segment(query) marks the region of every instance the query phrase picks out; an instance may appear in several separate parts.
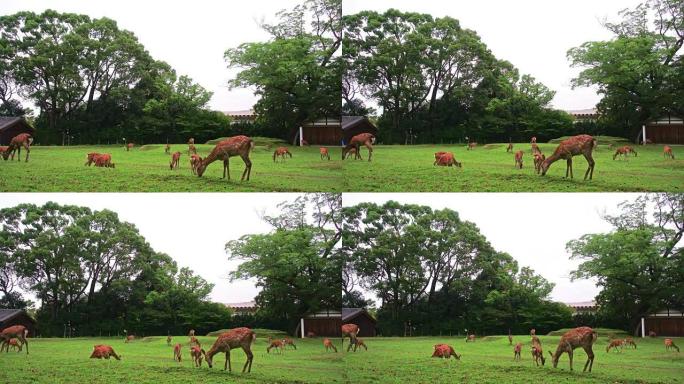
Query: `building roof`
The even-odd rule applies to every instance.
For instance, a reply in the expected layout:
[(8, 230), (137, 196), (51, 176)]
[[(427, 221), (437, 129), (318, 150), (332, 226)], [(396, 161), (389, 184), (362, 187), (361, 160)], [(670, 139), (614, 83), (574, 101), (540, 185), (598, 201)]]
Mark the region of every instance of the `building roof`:
[(0, 116), (0, 130), (4, 129), (13, 125), (18, 122), (22, 122), (28, 126), (28, 123), (25, 121), (23, 117), (4, 117)]
[(224, 303), (225, 306), (230, 308), (237, 309), (247, 309), (256, 308), (256, 302), (254, 301), (250, 301), (246, 302), (228, 303)]
[(588, 109), (568, 110), (566, 112), (572, 115), (596, 115), (598, 112), (596, 108), (588, 108)]
[(579, 308), (593, 308), (597, 306), (595, 301), (585, 301), (581, 302), (574, 302), (564, 303), (568, 306), (572, 308), (578, 309)]
[(344, 322), (352, 319), (357, 317), (362, 314), (364, 314), (374, 322), (376, 321), (367, 311), (365, 308), (342, 308), (342, 321)]
[(345, 130), (352, 128), (362, 123), (367, 121), (369, 125), (370, 124), (373, 125), (366, 117), (362, 116), (342, 116), (342, 129)]
[(32, 320), (32, 322), (36, 322), (23, 310), (19, 309), (0, 309), (0, 322), (4, 322), (22, 314), (26, 314), (28, 318)]
[(304, 122), (301, 127), (339, 127), (341, 123), (340, 124), (340, 119), (336, 118), (331, 118), (325, 117), (327, 118), (316, 119), (318, 120)]
[(224, 114), (230, 116), (254, 116), (255, 114), (254, 110), (253, 109), (249, 109), (247, 110), (225, 111), (223, 111)]

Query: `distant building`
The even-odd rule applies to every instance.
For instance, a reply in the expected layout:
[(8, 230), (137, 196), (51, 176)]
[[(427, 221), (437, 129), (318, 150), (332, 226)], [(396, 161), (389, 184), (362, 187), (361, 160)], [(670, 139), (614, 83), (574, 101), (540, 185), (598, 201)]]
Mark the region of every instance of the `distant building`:
[(679, 310), (665, 309), (641, 318), (641, 322), (639, 332), (643, 338), (644, 337), (648, 336), (651, 331), (655, 332), (657, 336), (661, 336), (680, 337), (684, 336), (684, 308)]
[(597, 121), (598, 117), (598, 112), (596, 108), (588, 108), (590, 109), (570, 110), (565, 111), (574, 118), (574, 123), (585, 122), (593, 122)]
[(26, 313), (26, 311), (18, 309), (0, 309), (0, 330), (1, 330), (14, 325), (23, 325), (28, 329), (29, 333), (29, 337), (35, 337), (37, 332), (36, 325), (36, 321)]
[(326, 337), (341, 337), (342, 313), (338, 310), (325, 310), (310, 314), (309, 314), (301, 318), (295, 332), (295, 334), (303, 338), (312, 333), (317, 337), (319, 336)]
[(294, 132), (293, 145), (301, 145), (301, 139), (305, 140), (309, 145), (340, 145), (343, 138), (340, 120), (339, 118), (326, 117), (314, 121), (304, 122), (298, 130)]
[(375, 337), (377, 333), (376, 330), (376, 319), (363, 308), (342, 308), (342, 324), (356, 324), (360, 329), (358, 336), (363, 337)]
[(650, 143), (667, 144), (684, 144), (684, 121), (682, 118), (671, 116), (668, 116), (647, 122), (642, 128), (641, 142), (644, 144)]
[(597, 313), (598, 307), (594, 301), (586, 301), (582, 302), (576, 302), (564, 303), (573, 310), (573, 315), (584, 314), (592, 314)]
[(7, 146), (14, 137), (22, 133), (28, 133), (35, 136), (35, 129), (22, 117), (0, 117), (0, 145)]
[(254, 123), (256, 120), (256, 115), (253, 109), (248, 110), (226, 111), (222, 112), (231, 118), (231, 124), (244, 123), (244, 122), (249, 123)]
[(229, 308), (233, 311), (233, 316), (240, 315), (254, 315), (258, 309), (255, 301), (247, 301), (249, 302), (228, 303), (224, 303), (225, 306)]
[(376, 126), (367, 118), (363, 116), (342, 116), (342, 124), (343, 138), (345, 143), (348, 143), (352, 137), (361, 133), (371, 133), (377, 137), (378, 130)]

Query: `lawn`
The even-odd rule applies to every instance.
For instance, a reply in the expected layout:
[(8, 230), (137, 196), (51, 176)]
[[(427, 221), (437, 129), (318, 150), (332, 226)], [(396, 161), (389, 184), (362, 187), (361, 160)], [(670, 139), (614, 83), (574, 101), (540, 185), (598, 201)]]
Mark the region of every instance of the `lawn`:
[[(211, 192), (288, 191), (339, 191), (343, 188), (341, 176), (342, 161), (337, 157), (322, 161), (317, 147), (289, 147), (294, 156), (283, 162), (273, 163), (273, 147), (256, 146), (250, 157), (253, 163), (250, 181), (241, 182), (240, 178), (244, 169), (244, 163), (240, 157), (230, 158), (231, 180), (223, 179), (223, 163), (219, 161), (210, 164), (202, 178), (191, 174), (186, 144), (172, 145), (172, 152), (181, 151), (180, 168), (172, 171), (169, 166), (171, 156), (164, 153), (164, 145), (148, 145), (135, 148), (128, 152), (120, 146), (112, 146), (32, 147), (29, 162), (0, 161), (0, 191), (29, 191), (50, 192), (64, 191), (85, 192), (89, 191), (108, 192), (128, 191), (133, 192), (192, 192), (196, 191)], [(85, 167), (86, 154), (91, 152), (110, 153), (117, 168)], [(215, 145), (196, 145), (199, 156), (206, 157)]]
[[(596, 162), (593, 180), (582, 180), (588, 164), (582, 155), (573, 157), (574, 179), (565, 179), (566, 163), (562, 160), (551, 165), (546, 176), (539, 176), (535, 172), (529, 143), (515, 143), (514, 150), (524, 150), (523, 169), (514, 168), (514, 154), (505, 152), (507, 144), (492, 144), (478, 147), (469, 151), (462, 145), (375, 146), (371, 163), (367, 161), (367, 150), (362, 148), (363, 161), (347, 159), (343, 168), (345, 191), (418, 192), (438, 191), (497, 192), (572, 192), (635, 191), (659, 191), (682, 192), (684, 188), (684, 146), (672, 146), (676, 161), (663, 158), (661, 145), (634, 146), (639, 156), (613, 160), (614, 149), (600, 143), (593, 155)], [(452, 151), (459, 162), (463, 163), (463, 168), (433, 166), (436, 151)], [(546, 156), (552, 154), (558, 144), (538, 144)]]
[[(344, 382), (341, 353), (325, 352), (321, 339), (296, 340), (298, 350), (287, 349), (282, 355), (273, 352), (266, 354), (267, 340), (259, 337), (252, 347), (254, 358), (251, 373), (240, 373), (247, 358), (241, 349), (231, 350), (232, 373), (223, 370), (225, 354), (214, 356), (214, 366), (210, 369), (204, 362), (201, 368), (195, 368), (190, 358), (188, 345), (184, 344), (182, 362), (178, 363), (173, 360), (173, 347), (166, 345), (166, 336), (150, 338), (124, 343), (122, 339), (90, 338), (58, 339), (29, 339), (30, 354), (11, 352), (0, 355), (0, 383), (151, 383), (206, 383), (229, 382), (260, 383), (325, 383)], [(118, 354), (122, 355), (122, 361), (89, 359), (95, 344), (110, 344)], [(216, 339), (215, 337), (198, 337), (203, 346), (207, 351)], [(188, 337), (174, 337), (173, 345), (178, 342), (187, 343)]]
[[(595, 358), (592, 372), (581, 372), (587, 357), (582, 348), (575, 350), (573, 367), (575, 371), (570, 372), (567, 354), (560, 358), (558, 368), (554, 369), (548, 351), (555, 351), (559, 337), (547, 336), (540, 337), (546, 358), (545, 366), (535, 367), (530, 352), (530, 336), (514, 336), (514, 342), (524, 342), (520, 361), (513, 361), (513, 349), (505, 336), (483, 338), (467, 344), (463, 338), (435, 337), (401, 338), (369, 338), (364, 340), (368, 346), (369, 350), (345, 354), (345, 366), (353, 368), (353, 378), (356, 383), (518, 383), (684, 383), (684, 352), (666, 352), (662, 338), (652, 339), (636, 339), (637, 349), (624, 349), (620, 352), (606, 353), (607, 339), (599, 333), (599, 339), (594, 345)], [(449, 343), (461, 356), (461, 360), (432, 358), (433, 346), (439, 343)], [(684, 339), (680, 338), (674, 342), (681, 347)]]

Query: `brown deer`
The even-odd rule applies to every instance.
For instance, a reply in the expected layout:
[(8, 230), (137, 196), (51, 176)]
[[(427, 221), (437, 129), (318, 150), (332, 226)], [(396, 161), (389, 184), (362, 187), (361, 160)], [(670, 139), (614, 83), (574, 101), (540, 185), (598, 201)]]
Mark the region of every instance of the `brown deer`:
[(591, 327), (579, 327), (566, 332), (560, 339), (556, 352), (552, 354), (550, 351), (554, 368), (557, 368), (558, 360), (563, 353), (568, 353), (569, 359), (570, 369), (572, 372), (573, 350), (582, 346), (588, 357), (583, 370), (586, 371), (588, 366), (589, 372), (591, 372), (594, 359), (594, 354), (592, 348), (593, 343), (597, 340), (597, 334)]
[(126, 343), (130, 343), (129, 342), (134, 340), (135, 339), (135, 335), (129, 335), (125, 338), (124, 342)]
[(307, 338), (312, 338), (316, 337), (316, 334), (314, 332), (310, 331), (308, 331), (306, 335)]
[(670, 146), (665, 145), (664, 148), (663, 152), (663, 156), (667, 158), (675, 159), (672, 149)]
[(656, 332), (652, 331), (649, 331), (648, 334), (649, 337), (655, 338), (657, 335), (656, 336)]
[(178, 151), (172, 154), (172, 158), (170, 164), (170, 168), (171, 170), (176, 169), (179, 167), (179, 161), (181, 154), (182, 153)]
[(512, 345), (512, 341), (513, 341), (512, 335), (510, 330), (509, 328), (508, 334), (509, 346)]
[(679, 347), (675, 345), (672, 339), (668, 338), (664, 339), (664, 341), (666, 349), (666, 351), (669, 351), (670, 349), (674, 349), (678, 352), (680, 352)]
[(360, 155), (357, 151), (356, 148), (352, 147), (347, 151), (346, 155), (347, 156), (343, 155), (343, 160), (348, 158), (352, 155), (354, 156), (354, 160), (360, 159), (362, 160), (361, 156)]
[(593, 178), (593, 172), (595, 164), (592, 156), (592, 152), (598, 142), (590, 135), (578, 135), (562, 141), (551, 156), (547, 157), (542, 163), (541, 168), (541, 175), (544, 176), (552, 163), (564, 158), (567, 162), (566, 173), (566, 179), (570, 174), (570, 178), (573, 178), (572, 167), (572, 157), (581, 154), (584, 156), (588, 163), (588, 168), (585, 174), (584, 180)]
[(274, 151), (273, 156), (273, 161), (275, 162), (278, 157), (280, 157), (282, 161), (285, 161), (287, 155), (288, 157), (288, 154), (291, 159), (292, 155), (286, 147), (279, 147)]
[(520, 150), (515, 153), (515, 166), (513, 167), (517, 168), (522, 169), (523, 165), (523, 158), (524, 152)]
[(507, 153), (512, 152), (513, 152), (513, 146), (512, 142), (509, 141), (506, 151)]
[(614, 160), (618, 157), (616, 156), (622, 155), (626, 160), (626, 158), (629, 153), (633, 153), (636, 158), (637, 154), (637, 153), (632, 147), (628, 146), (624, 146), (619, 148), (618, 148), (613, 156), (613, 160)]
[(127, 143), (126, 148), (127, 151), (131, 151), (129, 150), (133, 148), (135, 144), (131, 142), (129, 143)]
[(323, 344), (325, 348), (326, 352), (330, 349), (334, 350), (335, 353), (337, 353), (337, 349), (334, 345), (330, 339), (326, 338), (323, 340)]
[(291, 346), (296, 350), (297, 348), (295, 343), (294, 340), (288, 337), (285, 337), (283, 340), (283, 348), (289, 345), (290, 346)]
[(345, 337), (349, 337), (350, 343), (348, 347), (347, 352), (351, 349), (352, 345), (356, 343), (355, 342), (357, 336), (361, 329), (355, 324), (349, 323), (350, 324), (345, 324), (341, 326), (342, 340), (342, 348), (343, 350), (344, 341)]
[(531, 139), (531, 144), (536, 144), (537, 140), (536, 136), (533, 136)]
[(197, 154), (197, 152), (196, 148), (194, 144), (189, 144), (188, 149), (188, 155), (193, 154)]
[(534, 337), (535, 335), (536, 337), (536, 329), (532, 328), (530, 331), (530, 336)]
[[(195, 336), (195, 331), (194, 329), (190, 329), (188, 335), (188, 337), (192, 337), (191, 338)], [(190, 140), (193, 140), (194, 143), (194, 139), (191, 138)]]
[(122, 356), (116, 354), (112, 347), (108, 345), (95, 345), (92, 353), (90, 358), (107, 359), (113, 357), (117, 360), (121, 360)]
[(191, 336), (188, 344), (190, 345), (195, 344), (193, 345), (199, 346), (201, 345), (197, 338), (195, 336)]
[(534, 159), (534, 165), (536, 173), (539, 174), (541, 170), (541, 165), (546, 158), (544, 154), (540, 152), (538, 152), (533, 155)]
[(477, 142), (469, 142), (467, 148), (467, 150), (470, 150), (475, 149), (476, 145), (477, 147)]
[(169, 145), (168, 142), (165, 146), (165, 154), (169, 154), (171, 149), (170, 143)]
[(0, 155), (3, 155), (4, 157), (4, 153), (10, 148), (7, 146), (0, 146)]
[(435, 152), (435, 161), (432, 165), (445, 166), (455, 166), (462, 169), (462, 163), (455, 160), (453, 153), (449, 152)]
[[(13, 338), (9, 340), (8, 344), (11, 349), (12, 347), (12, 350), (17, 350), (17, 352), (21, 352), (23, 347), (22, 345), (17, 338)], [(9, 352), (9, 347), (8, 350), (7, 352)]]
[(229, 158), (235, 156), (240, 156), (244, 162), (246, 167), (243, 172), (241, 180), (247, 179), (249, 181), (252, 165), (249, 155), (250, 151), (254, 148), (254, 143), (249, 137), (242, 135), (229, 138), (218, 143), (208, 156), (202, 160), (196, 170), (198, 177), (202, 176), (208, 165), (217, 160), (223, 160), (224, 167), (223, 178), (227, 175), (230, 181), (229, 162)]
[(375, 136), (369, 133), (362, 133), (352, 137), (347, 145), (343, 148), (342, 153), (342, 159), (344, 160), (347, 153), (351, 148), (355, 148), (356, 152), (356, 156), (361, 160), (360, 150), (360, 146), (363, 145), (368, 148), (369, 153), (368, 157), (368, 161), (371, 161), (373, 151), (373, 147), (372, 147), (376, 140)]
[(274, 348), (280, 353), (282, 353), (284, 349), (284, 344), (282, 339), (277, 339), (273, 340), (272, 337), (269, 337), (268, 342), (269, 342), (269, 346), (267, 348), (267, 353), (270, 353), (270, 350)]
[(224, 370), (232, 371), (230, 359), (230, 350), (241, 347), (247, 356), (247, 359), (243, 368), (242, 372), (251, 372), (251, 367), (253, 359), (253, 354), (251, 350), (251, 345), (256, 338), (256, 334), (251, 329), (244, 327), (240, 327), (221, 334), (212, 347), (205, 355), (206, 361), (211, 369), (213, 366), (213, 357), (218, 353), (224, 352), (226, 355), (226, 361), (224, 365)]
[(101, 154), (99, 153), (95, 153), (95, 152), (93, 153), (88, 153), (87, 156), (87, 160), (85, 164), (83, 165), (88, 166), (89, 166), (93, 163), (94, 163), (97, 157), (101, 156)]
[(514, 348), (514, 360), (520, 360), (521, 358), (521, 352), (523, 344), (521, 343), (517, 343)]
[(109, 154), (99, 154), (101, 155), (95, 157), (95, 165), (96, 167), (100, 167), (115, 168), (115, 164), (111, 161), (111, 155)]
[(622, 339), (614, 339), (613, 341), (612, 339), (606, 348), (606, 352), (609, 352), (611, 348), (619, 352), (623, 348), (624, 340)]
[(433, 357), (449, 359), (452, 356), (454, 356), (456, 360), (460, 360), (461, 355), (457, 354), (454, 349), (450, 345), (444, 344), (438, 344), (434, 346), (434, 350), (432, 356)]
[(466, 339), (466, 342), (475, 342), (476, 340), (476, 335), (474, 334), (469, 334)]
[(192, 174), (194, 175), (197, 173), (197, 169), (202, 160), (200, 156), (196, 154), (192, 154), (190, 157), (190, 165)]
[(320, 158), (322, 161), (325, 157), (329, 162), (330, 158), (328, 148), (324, 147), (320, 147), (319, 149), (320, 153)]
[(21, 151), (22, 146), (26, 151), (26, 155), (25, 162), (28, 162), (30, 151), (30, 145), (32, 144), (33, 140), (32, 136), (27, 133), (21, 133), (11, 139), (10, 143), (6, 150), (2, 153), (4, 160), (8, 160), (11, 155), (11, 160), (14, 160), (14, 156), (15, 150), (17, 153), (17, 160), (20, 161)]
[(624, 345), (625, 347), (630, 346), (634, 348), (635, 350), (637, 347), (637, 346), (633, 338), (631, 337), (626, 337), (624, 341)]
[(4, 348), (9, 353), (9, 346), (10, 340), (15, 338), (19, 340), (22, 344), (22, 346), (26, 344), (27, 354), (29, 353), (28, 348), (28, 343), (26, 338), (28, 337), (28, 330), (25, 326), (21, 325), (15, 325), (3, 329), (0, 333), (0, 339), (2, 342), (0, 346), (0, 353)]
[(541, 151), (537, 144), (536, 143), (532, 143), (531, 146), (531, 154), (534, 155), (536, 153), (540, 153)]
[(360, 338), (356, 338), (356, 341), (354, 345), (353, 352), (356, 352), (357, 348), (362, 347), (367, 351), (368, 349), (366, 345), (362, 339)]
[(303, 146), (309, 146), (309, 144), (306, 140), (302, 139), (300, 143), (302, 147)]
[(199, 346), (194, 346), (190, 348), (190, 352), (191, 358), (193, 359), (195, 367), (201, 367), (203, 358), (203, 356), (206, 356), (206, 351)]
[(194, 145), (195, 141), (194, 138), (190, 137), (192, 138), (189, 138), (188, 143), (188, 145)]
[(541, 361), (541, 365), (544, 366), (545, 364), (545, 359), (543, 355), (543, 350), (541, 344), (534, 344), (531, 348), (531, 352), (533, 359), (534, 363), (538, 366), (539, 366), (539, 361)]
[(174, 347), (174, 361), (178, 362), (180, 363), (182, 359), (182, 345), (179, 343), (177, 343)]
[(170, 346), (172, 341), (172, 337), (169, 335), (168, 335), (166, 340), (167, 344), (167, 346)]

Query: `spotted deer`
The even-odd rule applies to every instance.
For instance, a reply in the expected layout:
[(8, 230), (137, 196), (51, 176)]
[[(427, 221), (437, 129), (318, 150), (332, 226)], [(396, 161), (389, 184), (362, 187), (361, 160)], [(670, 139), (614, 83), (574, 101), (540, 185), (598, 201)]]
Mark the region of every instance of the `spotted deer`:
[(456, 360), (460, 360), (461, 355), (455, 352), (454, 348), (452, 346), (445, 344), (438, 344), (434, 346), (432, 357), (442, 358), (449, 359), (452, 355)]
[(524, 152), (520, 150), (515, 153), (515, 168), (517, 168), (522, 169), (523, 165), (523, 158)]
[(663, 156), (667, 158), (675, 159), (672, 149), (670, 146), (665, 145), (663, 151)]
[(116, 360), (121, 360), (122, 356), (116, 354), (112, 347), (108, 345), (95, 345), (92, 353), (90, 358), (104, 359), (108, 359), (113, 356)]
[(342, 348), (343, 350), (344, 340), (347, 337), (349, 337), (349, 341), (350, 343), (348, 347), (347, 352), (351, 349), (351, 347), (355, 344), (358, 333), (360, 332), (360, 328), (355, 324), (345, 324), (341, 326), (342, 340)]
[(323, 344), (327, 353), (329, 349), (335, 350), (333, 351), (336, 353), (338, 352), (336, 347), (334, 345), (330, 339), (326, 338), (323, 340)]
[(286, 147), (279, 147), (274, 151), (273, 156), (273, 161), (275, 162), (277, 158), (281, 158), (281, 161), (285, 161), (287, 155), (288, 156), (292, 159), (292, 155)]
[(8, 160), (11, 155), (11, 160), (15, 160), (14, 159), (15, 150), (17, 153), (17, 160), (20, 161), (21, 151), (22, 146), (26, 151), (25, 162), (28, 162), (30, 151), (30, 147), (33, 141), (33, 137), (27, 133), (22, 133), (17, 135), (12, 138), (7, 149), (3, 151), (2, 155), (4, 160)]
[(229, 164), (229, 158), (235, 156), (240, 156), (245, 164), (245, 169), (243, 172), (241, 180), (245, 180), (249, 181), (252, 165), (249, 155), (250, 151), (254, 148), (254, 143), (248, 136), (240, 135), (229, 138), (218, 143), (207, 157), (202, 160), (196, 170), (198, 177), (202, 177), (208, 165), (217, 160), (223, 160), (224, 168), (222, 177), (230, 179)]
[(178, 151), (172, 154), (172, 158), (170, 164), (170, 168), (171, 170), (176, 169), (179, 167), (179, 162), (181, 154), (182, 153)]
[(219, 353), (226, 353), (226, 361), (224, 365), (224, 370), (232, 371), (230, 359), (230, 349), (242, 348), (246, 355), (247, 359), (243, 368), (242, 372), (251, 372), (251, 367), (253, 359), (253, 354), (251, 350), (251, 344), (256, 340), (256, 335), (251, 329), (244, 327), (240, 327), (221, 334), (217, 339), (212, 347), (206, 354), (206, 361), (211, 369), (213, 366), (213, 357)]
[(578, 135), (562, 141), (551, 156), (547, 157), (541, 164), (541, 175), (544, 176), (547, 172), (551, 164), (561, 159), (567, 160), (566, 173), (566, 179), (570, 174), (570, 178), (573, 178), (572, 167), (572, 157), (578, 155), (582, 154), (588, 162), (588, 167), (585, 173), (584, 180), (593, 178), (593, 172), (595, 164), (592, 156), (592, 152), (598, 142), (590, 135)]
[(319, 150), (320, 154), (320, 158), (321, 160), (326, 159), (329, 161), (330, 159), (328, 148), (324, 147), (320, 147)]
[(360, 150), (361, 145), (365, 146), (369, 150), (368, 161), (370, 162), (372, 157), (373, 149), (373, 145), (376, 140), (375, 136), (369, 133), (362, 133), (352, 137), (347, 145), (343, 148), (342, 153), (342, 159), (344, 160), (347, 153), (351, 148), (355, 148), (356, 152), (356, 156), (361, 159)]
[(572, 371), (573, 351), (577, 348), (582, 347), (588, 356), (583, 371), (589, 370), (590, 373), (591, 371), (594, 359), (594, 354), (592, 348), (593, 343), (597, 341), (597, 334), (591, 327), (579, 327), (566, 332), (560, 339), (556, 352), (554, 353), (548, 352), (552, 357), (553, 367), (557, 369), (558, 360), (563, 353), (567, 353), (569, 357), (570, 370)]

